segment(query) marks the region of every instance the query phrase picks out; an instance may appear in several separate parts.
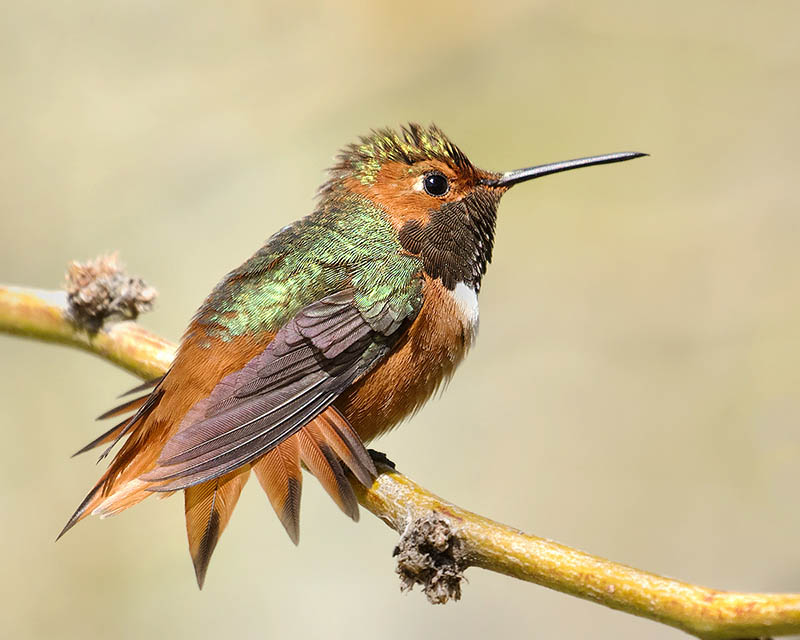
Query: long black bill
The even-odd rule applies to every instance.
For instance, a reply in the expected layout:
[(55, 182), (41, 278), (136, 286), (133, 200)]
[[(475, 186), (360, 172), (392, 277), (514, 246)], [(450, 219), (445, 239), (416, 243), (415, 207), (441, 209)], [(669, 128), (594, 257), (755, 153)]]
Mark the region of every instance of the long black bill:
[(637, 152), (622, 152), (569, 160), (510, 171), (502, 174), (497, 178), (484, 180), (485, 185), (497, 187), (509, 187), (522, 182), (540, 177), (583, 167), (620, 162), (642, 157), (649, 154)]

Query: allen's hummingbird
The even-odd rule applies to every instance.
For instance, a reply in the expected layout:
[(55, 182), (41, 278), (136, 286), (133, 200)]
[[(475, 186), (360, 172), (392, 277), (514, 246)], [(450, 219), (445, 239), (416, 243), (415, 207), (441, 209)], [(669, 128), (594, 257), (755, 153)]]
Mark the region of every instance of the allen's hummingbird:
[(478, 168), (436, 127), (411, 124), (399, 131), (379, 130), (343, 150), (320, 190), (315, 212), (277, 232), (260, 250), (216, 286), (191, 321), (167, 375), (135, 390), (149, 392), (106, 413), (103, 418), (136, 411), (81, 450), (125, 440), (109, 467), (67, 523), (62, 534), (88, 514), (106, 516), (120, 512), (153, 494), (183, 490), (190, 550), (200, 587), (217, 540), (228, 522), (250, 471), (254, 472), (291, 539), (298, 543), (302, 461), (316, 477), (340, 508), (355, 521), (359, 506), (345, 472), (346, 468), (367, 487), (376, 476), (375, 466), (363, 443), (390, 429), (422, 405), (453, 372), (474, 339), (478, 325), (478, 291), (492, 253), (497, 208), (502, 195), (513, 185), (542, 176), (581, 167), (622, 161), (646, 155), (632, 152), (590, 157), (495, 174)]

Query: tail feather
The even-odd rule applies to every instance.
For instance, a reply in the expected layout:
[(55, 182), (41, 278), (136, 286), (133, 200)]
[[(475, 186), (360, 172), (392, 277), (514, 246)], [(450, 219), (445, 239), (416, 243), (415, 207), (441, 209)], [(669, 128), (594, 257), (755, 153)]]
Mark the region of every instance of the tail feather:
[(131, 418), (127, 417), (99, 436), (73, 454), (72, 457), (75, 457), (83, 453), (87, 452), (96, 447), (110, 442), (116, 440)]
[(190, 552), (194, 565), (198, 586), (202, 589), (211, 557), (221, 535), (228, 523), (244, 486), (249, 476), (250, 466), (246, 466), (219, 478), (190, 487), (184, 490), (186, 523)]
[(109, 471), (107, 471), (87, 495), (70, 518), (55, 540), (60, 538), (79, 522), (89, 515), (95, 515), (104, 518), (114, 515), (140, 502), (152, 494), (148, 488), (148, 484), (135, 478), (124, 482), (115, 483), (111, 491), (105, 490), (109, 477)]
[[(149, 483), (137, 479), (133, 479), (121, 485), (115, 486), (114, 491), (97, 504), (92, 510), (90, 515), (94, 515), (103, 518), (109, 517), (121, 512), (128, 508), (137, 504), (152, 494)], [(163, 497), (169, 496), (173, 492), (158, 494)]]
[(163, 389), (156, 388), (144, 401), (133, 416), (125, 424), (101, 455), (100, 459), (104, 459), (113, 448), (123, 437), (127, 435), (136, 424), (145, 421), (157, 406), (164, 395)]
[(281, 522), (290, 538), (295, 544), (299, 544), (299, 529), (300, 507), (302, 487), (302, 475), (300, 467), (300, 451), (297, 436), (291, 436), (259, 459), (253, 465), (253, 470)]
[(108, 410), (96, 418), (96, 420), (102, 420), (121, 415), (139, 409), (147, 400), (151, 394), (149, 393), (126, 401)]
[[(312, 472), (342, 511), (354, 520), (358, 520), (359, 512), (356, 496), (346, 474), (347, 469), (364, 485), (370, 485), (377, 475), (374, 464), (360, 439), (348, 422), (332, 405), (307, 424), (255, 461), (218, 478), (185, 488), (185, 508), (187, 535), (198, 584), (202, 588), (211, 557), (222, 533), (226, 527), (252, 469), (292, 541), (298, 544), (302, 479), (301, 462)], [(137, 388), (133, 392), (155, 387), (149, 395), (134, 398), (102, 415), (109, 418), (132, 410), (136, 413), (117, 424), (77, 452), (82, 453), (102, 444), (110, 445), (106, 452), (122, 439), (126, 439), (109, 467), (69, 519), (59, 537), (88, 515), (111, 516), (136, 504), (159, 490), (159, 484), (147, 481), (147, 473), (153, 469), (164, 446), (183, 419), (188, 419), (192, 411), (198, 411), (199, 403), (190, 404), (188, 395), (184, 405), (177, 405), (170, 394), (170, 403), (161, 403), (166, 390), (160, 379)], [(160, 498), (173, 492), (162, 492)]]
[[(160, 449), (158, 441), (148, 436), (158, 429), (151, 425), (151, 429), (140, 433), (135, 431), (133, 435), (135, 439), (126, 441), (119, 453), (67, 522), (57, 539), (62, 536), (85, 517), (92, 514), (104, 517), (114, 514), (138, 503), (150, 494), (147, 484), (137, 479), (139, 475), (153, 465)], [(157, 405), (163, 394), (160, 390), (156, 390), (142, 404), (133, 416), (119, 423), (75, 454), (82, 453), (99, 444), (111, 443), (101, 458), (121, 439), (126, 436), (137, 423), (146, 426), (148, 418)]]
[(56, 538), (56, 541), (62, 537), (73, 527), (91, 512), (89, 508), (101, 493), (101, 491), (104, 481), (102, 477), (87, 495), (74, 512)]
[(335, 408), (331, 407), (317, 418), (316, 423), (324, 437), (338, 456), (347, 466), (364, 486), (370, 486), (377, 476), (377, 470), (371, 457), (358, 436), (343, 416)]
[[(146, 394), (120, 404), (98, 416), (97, 420), (102, 420), (134, 411), (138, 413), (127, 417), (74, 453), (72, 457), (86, 452), (98, 446), (111, 442), (116, 443), (123, 434), (132, 426), (131, 422), (145, 417), (141, 411), (152, 394)], [(139, 386), (123, 395), (143, 390), (160, 382), (161, 378)], [(105, 452), (102, 457), (106, 456)]]
[(296, 435), (300, 450), (301, 459), (344, 513), (355, 521), (359, 518), (358, 503), (354, 492), (346, 476), (338, 458), (320, 430), (315, 419), (309, 423), (300, 431)]
[(158, 377), (147, 381), (130, 389), (119, 396), (120, 397), (124, 397), (147, 390), (148, 389), (153, 388), (163, 381), (166, 375)]
[(357, 501), (344, 472), (345, 467), (349, 468), (360, 482), (367, 486), (371, 485), (377, 474), (373, 461), (360, 439), (344, 417), (333, 407), (329, 407), (312, 422), (253, 463), (253, 470), (279, 518), (293, 542), (298, 543), (302, 476), (300, 468), (301, 459), (345, 513), (355, 520), (359, 517)]

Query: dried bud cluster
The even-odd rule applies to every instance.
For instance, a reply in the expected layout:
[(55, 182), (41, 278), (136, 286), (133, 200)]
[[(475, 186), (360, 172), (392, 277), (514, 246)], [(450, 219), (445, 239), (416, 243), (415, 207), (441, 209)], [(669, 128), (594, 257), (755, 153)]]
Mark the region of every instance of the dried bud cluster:
[(69, 313), (73, 322), (93, 332), (99, 330), (107, 318), (114, 316), (126, 319), (136, 319), (140, 313), (150, 310), (157, 295), (156, 290), (145, 283), (142, 279), (129, 276), (119, 264), (116, 252), (82, 263), (74, 261), (69, 264), (66, 276), (66, 286)]
[(411, 523), (401, 537), (393, 553), (397, 560), (397, 571), (401, 579), (401, 591), (411, 590), (415, 584), (420, 584), (430, 603), (435, 604), (443, 604), (452, 599), (459, 600), (461, 596), (461, 584), (465, 567), (462, 543), (446, 519), (434, 512)]

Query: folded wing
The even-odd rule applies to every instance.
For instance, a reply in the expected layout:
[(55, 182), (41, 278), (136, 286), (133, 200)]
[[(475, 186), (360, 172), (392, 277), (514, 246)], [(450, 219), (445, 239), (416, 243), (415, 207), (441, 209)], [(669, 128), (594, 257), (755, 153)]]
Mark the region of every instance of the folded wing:
[[(388, 335), (375, 330), (356, 305), (353, 290), (345, 290), (326, 297), (304, 308), (280, 330), (262, 353), (252, 359), (241, 369), (223, 378), (208, 397), (198, 403), (188, 412), (176, 434), (165, 444), (155, 469), (141, 478), (154, 484), (153, 491), (170, 491), (181, 489), (219, 477), (266, 454), (315, 419), (347, 388), (379, 362), (390, 350), (400, 332), (396, 330)], [(382, 325), (386, 324), (374, 310), (370, 309)], [(363, 453), (359, 452), (353, 459), (364, 461)], [(306, 450), (310, 452), (313, 448), (307, 443)]]

